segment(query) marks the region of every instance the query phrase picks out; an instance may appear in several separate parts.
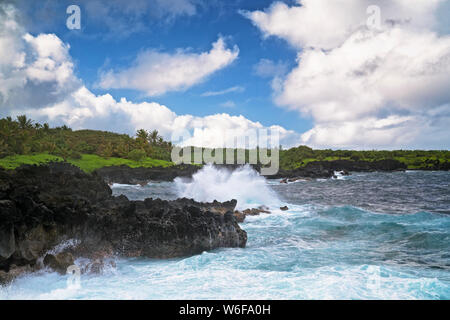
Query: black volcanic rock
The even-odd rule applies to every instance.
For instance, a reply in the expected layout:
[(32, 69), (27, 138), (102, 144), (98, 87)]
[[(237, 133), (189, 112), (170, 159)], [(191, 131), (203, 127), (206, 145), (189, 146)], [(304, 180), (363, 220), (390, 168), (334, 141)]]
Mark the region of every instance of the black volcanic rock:
[(359, 161), (345, 160), (323, 161), (312, 162), (307, 165), (314, 167), (319, 167), (335, 171), (355, 171), (359, 172), (378, 171), (387, 171), (406, 170), (407, 166), (403, 163), (397, 160), (391, 159), (383, 159), (385, 160), (371, 161)]
[(104, 179), (107, 183), (138, 184), (147, 183), (152, 180), (165, 181), (171, 181), (178, 177), (190, 177), (199, 170), (202, 166), (188, 165), (178, 165), (167, 167), (156, 167), (146, 168), (142, 167), (134, 168), (124, 165), (119, 166), (114, 166), (104, 167), (96, 170), (95, 173)]
[(47, 256), (46, 265), (55, 267), (59, 272), (63, 272), (61, 267), (67, 259), (58, 259), (59, 252), (51, 252), (54, 256), (48, 255), (55, 247), (70, 240), (77, 243), (61, 251), (70, 253), (74, 258), (81, 257), (100, 259), (114, 255), (127, 256), (142, 256), (154, 258), (166, 258), (192, 255), (220, 247), (245, 247), (247, 238), (246, 232), (239, 227), (233, 215), (237, 201), (205, 203), (200, 203), (187, 199), (168, 201), (149, 199), (142, 201), (129, 201), (125, 196), (113, 197), (110, 188), (98, 174), (87, 174), (75, 167), (65, 163), (52, 163), (45, 166), (24, 166), (9, 172), (0, 169), (0, 281), (7, 281), (20, 270), (31, 270), (41, 267), (38, 260)]
[(67, 270), (68, 267), (74, 264), (74, 259), (71, 253), (67, 252), (63, 252), (55, 255), (51, 254), (48, 254), (44, 257), (43, 262), (44, 265), (47, 266), (61, 274), (65, 274)]
[(266, 177), (275, 179), (284, 178), (330, 178), (334, 175), (334, 171), (357, 172), (384, 171), (389, 171), (406, 170), (407, 166), (403, 163), (396, 160), (386, 159), (385, 160), (373, 161), (359, 161), (345, 160), (323, 161), (318, 161), (310, 162), (303, 167), (292, 170), (281, 170), (275, 175)]
[[(116, 166), (110, 166), (97, 169), (94, 173), (100, 176), (109, 184), (113, 183), (128, 184), (145, 184), (151, 181), (173, 181), (176, 177), (191, 178), (193, 174), (202, 169), (202, 165), (196, 165), (182, 164), (166, 167), (151, 167), (147, 168), (143, 167), (132, 168), (126, 165)], [(231, 171), (241, 168), (244, 165), (238, 164), (214, 164), (214, 167)], [(249, 166), (258, 172), (262, 169), (259, 165), (251, 165)]]
[(261, 214), (262, 213), (267, 214), (271, 214), (268, 207), (262, 206), (261, 206), (257, 208), (250, 208), (240, 211), (241, 210), (236, 210), (234, 211), (234, 215), (236, 219), (238, 222), (242, 222), (245, 220), (246, 216), (256, 216)]

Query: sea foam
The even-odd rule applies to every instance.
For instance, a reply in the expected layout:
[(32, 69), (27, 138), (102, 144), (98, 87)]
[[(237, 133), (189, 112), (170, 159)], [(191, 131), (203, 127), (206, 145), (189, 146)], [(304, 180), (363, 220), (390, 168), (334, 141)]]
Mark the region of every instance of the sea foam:
[(179, 197), (193, 198), (194, 200), (204, 202), (210, 202), (216, 200), (221, 202), (236, 199), (237, 201), (237, 209), (244, 209), (262, 205), (270, 206), (276, 205), (280, 202), (274, 192), (267, 184), (266, 179), (248, 165), (243, 166), (233, 171), (223, 168), (218, 168), (212, 165), (207, 165), (193, 175), (192, 179), (187, 180), (179, 178), (175, 179), (175, 186)]

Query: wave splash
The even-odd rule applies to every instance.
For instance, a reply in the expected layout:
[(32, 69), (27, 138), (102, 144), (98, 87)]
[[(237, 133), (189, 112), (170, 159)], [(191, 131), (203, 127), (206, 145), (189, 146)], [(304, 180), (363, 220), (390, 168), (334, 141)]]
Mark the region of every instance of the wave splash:
[(191, 180), (179, 178), (175, 178), (175, 186), (179, 197), (193, 198), (194, 200), (202, 202), (211, 202), (215, 200), (222, 202), (237, 199), (237, 209), (244, 209), (254, 207), (259, 205), (274, 206), (280, 203), (275, 193), (267, 184), (266, 179), (248, 165), (243, 166), (233, 171), (208, 164), (194, 174)]

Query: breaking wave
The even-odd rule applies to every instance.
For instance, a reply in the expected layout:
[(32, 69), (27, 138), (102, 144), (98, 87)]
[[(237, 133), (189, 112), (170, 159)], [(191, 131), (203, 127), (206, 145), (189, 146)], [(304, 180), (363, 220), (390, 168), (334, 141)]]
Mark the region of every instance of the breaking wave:
[(204, 202), (210, 202), (216, 200), (221, 202), (236, 199), (238, 209), (244, 209), (260, 205), (265, 205), (267, 206), (276, 205), (280, 202), (274, 192), (267, 184), (266, 179), (248, 165), (243, 166), (233, 171), (211, 165), (207, 165), (196, 173), (190, 180), (179, 178), (175, 179), (175, 186), (179, 197), (193, 198), (194, 200)]

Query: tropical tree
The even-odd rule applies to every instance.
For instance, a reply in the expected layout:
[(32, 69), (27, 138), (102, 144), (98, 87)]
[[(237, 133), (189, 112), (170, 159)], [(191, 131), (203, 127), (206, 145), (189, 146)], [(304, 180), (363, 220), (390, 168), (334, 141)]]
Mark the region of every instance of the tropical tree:
[(150, 133), (149, 138), (150, 142), (153, 144), (155, 144), (161, 137), (159, 135), (157, 130), (154, 130)]
[(19, 115), (18, 117), (17, 115), (17, 120), (20, 129), (29, 129), (33, 128), (33, 122), (30, 118), (29, 120), (26, 115)]
[(138, 139), (148, 142), (149, 138), (149, 133), (144, 129), (139, 129), (136, 134), (137, 139)]

